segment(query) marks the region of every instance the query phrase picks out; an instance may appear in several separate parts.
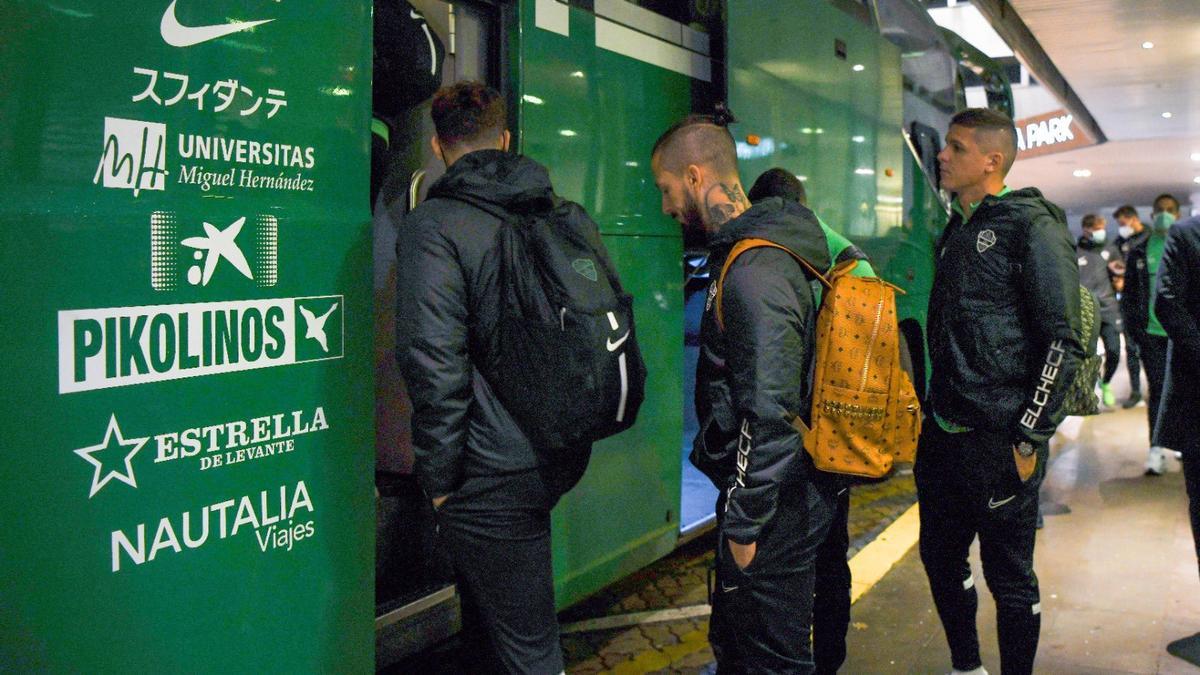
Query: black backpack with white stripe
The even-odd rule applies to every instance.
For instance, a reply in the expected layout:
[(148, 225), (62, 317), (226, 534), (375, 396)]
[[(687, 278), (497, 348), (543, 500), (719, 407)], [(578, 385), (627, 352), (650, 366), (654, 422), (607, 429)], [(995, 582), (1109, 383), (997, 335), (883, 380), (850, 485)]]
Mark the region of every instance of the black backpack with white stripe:
[(453, 195), (503, 220), (497, 232), (497, 250), (500, 257), (498, 282), (501, 305), (497, 331), (484, 339), (487, 345), (481, 369), (498, 398), (536, 448), (547, 450), (576, 447), (622, 432), (633, 425), (643, 399), (646, 370), (637, 341), (631, 295), (625, 292), (600, 237), (598, 227), (579, 204), (557, 198), (509, 205), (510, 211), (500, 211), (497, 206)]

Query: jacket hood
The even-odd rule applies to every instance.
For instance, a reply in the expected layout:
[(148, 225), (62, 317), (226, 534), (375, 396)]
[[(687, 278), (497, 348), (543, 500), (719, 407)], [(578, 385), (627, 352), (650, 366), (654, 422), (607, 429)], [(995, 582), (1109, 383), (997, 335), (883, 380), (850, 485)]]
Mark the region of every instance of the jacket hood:
[(786, 247), (820, 270), (827, 270), (832, 264), (825, 235), (816, 216), (810, 209), (797, 203), (775, 197), (761, 200), (739, 216), (725, 225), (710, 241), (711, 250), (721, 258), (739, 240), (749, 238), (761, 238)]
[(499, 150), (488, 149), (472, 152), (458, 159), (430, 188), (429, 197), (464, 197), (477, 201), (495, 205), (509, 212), (545, 210), (553, 205), (553, 191), (547, 169), (527, 157)]
[(1058, 206), (1044, 197), (1038, 188), (1031, 187), (1011, 191), (996, 201), (1005, 206), (1019, 208), (1027, 211), (1026, 215), (1030, 217), (1034, 216), (1036, 211), (1041, 211), (1049, 214), (1062, 223), (1066, 222), (1065, 212)]

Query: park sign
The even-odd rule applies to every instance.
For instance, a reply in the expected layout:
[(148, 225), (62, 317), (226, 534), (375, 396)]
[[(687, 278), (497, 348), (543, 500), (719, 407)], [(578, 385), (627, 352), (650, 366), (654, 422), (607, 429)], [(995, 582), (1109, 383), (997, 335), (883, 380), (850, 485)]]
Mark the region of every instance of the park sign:
[(0, 595), (4, 600), (0, 670), (94, 672), (368, 672), (373, 668), (371, 255), (368, 206), (371, 4), (365, 0), (313, 4), (282, 0), (80, 0), (69, 3), (35, 0), (7, 7), (5, 48), (6, 96), (0, 126), (0, 259), (5, 271), (3, 424), (0, 503), (7, 518), (0, 564)]
[(1023, 159), (1070, 150), (1095, 144), (1094, 142), (1074, 119), (1074, 115), (1065, 110), (1061, 109), (1048, 113), (1015, 121), (1018, 144), (1018, 159)]

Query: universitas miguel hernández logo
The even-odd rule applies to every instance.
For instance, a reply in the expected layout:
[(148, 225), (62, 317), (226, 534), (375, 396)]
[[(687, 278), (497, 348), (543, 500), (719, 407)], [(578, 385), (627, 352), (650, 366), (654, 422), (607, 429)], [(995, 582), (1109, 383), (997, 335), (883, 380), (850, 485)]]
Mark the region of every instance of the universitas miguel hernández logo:
[(105, 117), (103, 147), (100, 159), (93, 177), (93, 184), (102, 184), (104, 188), (129, 189), (136, 198), (143, 190), (164, 190), (168, 173), (166, 158), (167, 130), (166, 124), (110, 117)]

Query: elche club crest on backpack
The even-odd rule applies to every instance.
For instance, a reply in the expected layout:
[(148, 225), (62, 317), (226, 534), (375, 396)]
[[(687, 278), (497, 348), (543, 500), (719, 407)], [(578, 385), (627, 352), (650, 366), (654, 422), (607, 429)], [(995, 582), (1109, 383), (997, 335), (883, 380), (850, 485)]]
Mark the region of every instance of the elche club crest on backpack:
[(501, 316), (481, 368), (492, 389), (536, 448), (547, 450), (575, 447), (619, 433), (632, 426), (644, 397), (645, 367), (635, 335), (632, 296), (625, 292), (601, 240), (598, 227), (579, 204), (560, 199), (532, 201), (513, 213), (501, 211), (489, 204), (454, 196), (502, 219), (497, 235)]

